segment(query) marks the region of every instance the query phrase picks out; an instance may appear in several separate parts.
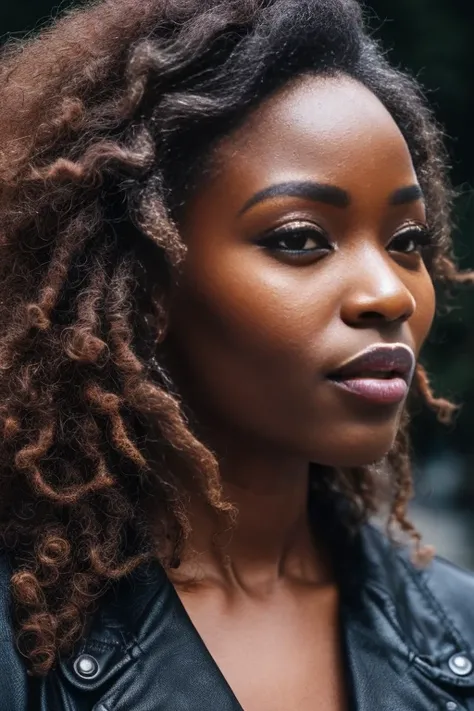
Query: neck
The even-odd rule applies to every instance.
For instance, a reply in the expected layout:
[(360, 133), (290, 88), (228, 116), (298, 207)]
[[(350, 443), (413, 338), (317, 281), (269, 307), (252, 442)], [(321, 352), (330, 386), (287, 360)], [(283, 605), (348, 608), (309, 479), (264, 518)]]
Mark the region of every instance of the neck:
[(176, 582), (190, 578), (205, 583), (217, 583), (228, 588), (240, 588), (249, 591), (267, 591), (284, 579), (302, 583), (325, 584), (331, 580), (330, 568), (323, 552), (317, 545), (307, 514), (309, 465), (305, 462), (273, 457), (244, 456), (240, 453), (221, 462), (221, 474), (225, 498), (234, 504), (238, 513), (236, 522), (231, 528), (224, 529), (209, 508), (197, 500), (192, 501), (190, 511), (192, 531), (180, 568), (177, 573)]

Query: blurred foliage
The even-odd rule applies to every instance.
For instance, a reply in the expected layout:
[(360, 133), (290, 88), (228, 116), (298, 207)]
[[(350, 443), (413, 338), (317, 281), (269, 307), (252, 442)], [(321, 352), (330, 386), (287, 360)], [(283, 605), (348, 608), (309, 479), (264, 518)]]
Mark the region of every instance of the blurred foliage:
[[(474, 140), (471, 123), (474, 116), (474, 92), (472, 88), (474, 61), (472, 30), (474, 19), (474, 4), (465, 0), (380, 0), (367, 0), (367, 9), (371, 26), (376, 37), (380, 38), (387, 49), (392, 62), (416, 76), (424, 86), (439, 121), (445, 129), (447, 144), (451, 158), (452, 180), (458, 191), (455, 213), (455, 235), (456, 251), (461, 267), (474, 267), (474, 197), (472, 190), (474, 179)], [(424, 354), (437, 391), (464, 403), (455, 427), (447, 431), (440, 427), (429, 412), (421, 412), (414, 421), (416, 449), (421, 456), (435, 453), (446, 447), (454, 448), (465, 458), (467, 474), (474, 462), (474, 294), (465, 289), (441, 314)], [(18, 0), (0, 5), (0, 36), (12, 33), (17, 36), (39, 27), (47, 16), (56, 15), (73, 2), (67, 0), (59, 5), (48, 0)]]

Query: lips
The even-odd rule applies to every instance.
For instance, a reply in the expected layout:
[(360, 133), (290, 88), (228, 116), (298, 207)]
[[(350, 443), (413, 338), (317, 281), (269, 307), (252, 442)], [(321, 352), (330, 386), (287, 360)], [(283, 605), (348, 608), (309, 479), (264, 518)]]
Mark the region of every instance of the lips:
[(413, 351), (408, 347), (402, 344), (389, 345), (385, 344), (372, 346), (343, 364), (336, 370), (328, 375), (328, 379), (334, 384), (359, 397), (381, 404), (398, 404), (405, 399), (415, 370), (415, 357)]

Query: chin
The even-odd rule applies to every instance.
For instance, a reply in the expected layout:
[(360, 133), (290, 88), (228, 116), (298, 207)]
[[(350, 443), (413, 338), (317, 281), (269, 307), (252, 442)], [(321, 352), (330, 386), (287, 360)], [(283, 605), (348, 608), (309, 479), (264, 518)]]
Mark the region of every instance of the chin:
[(368, 466), (381, 461), (391, 450), (395, 442), (397, 430), (381, 433), (374, 433), (372, 429), (365, 437), (361, 432), (356, 437), (347, 432), (340, 438), (331, 437), (327, 443), (329, 446), (313, 451), (312, 461), (321, 465), (337, 468), (346, 468)]

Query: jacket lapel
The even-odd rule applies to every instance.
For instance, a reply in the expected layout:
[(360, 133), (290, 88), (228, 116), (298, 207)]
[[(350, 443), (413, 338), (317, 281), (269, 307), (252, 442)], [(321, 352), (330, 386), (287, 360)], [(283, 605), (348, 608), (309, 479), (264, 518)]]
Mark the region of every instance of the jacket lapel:
[[(391, 543), (377, 530), (367, 527), (359, 541), (360, 548), (356, 553), (359, 582), (350, 586), (344, 597), (341, 613), (347, 664), (348, 682), (351, 692), (352, 709), (359, 711), (385, 710), (390, 711), (461, 711), (474, 708), (474, 673), (459, 677), (450, 668), (450, 660), (461, 654), (473, 655), (470, 647), (448, 618), (425, 581), (432, 573), (414, 567), (406, 550)], [(464, 607), (470, 604), (464, 591)]]
[[(194, 627), (172, 585), (158, 566), (153, 566), (145, 575), (123, 584), (115, 603), (106, 607), (106, 613), (97, 620), (95, 627), (75, 658), (62, 664), (62, 672), (71, 686), (91, 699), (101, 699), (94, 707), (94, 711), (126, 711), (151, 708), (155, 711), (243, 711), (236, 698)], [(74, 664), (81, 655), (90, 655), (100, 666), (100, 674), (94, 679), (79, 679)]]
[(417, 665), (415, 656), (396, 635), (393, 629), (387, 625), (387, 620), (374, 615), (370, 625), (351, 614), (345, 618), (345, 637), (348, 685), (350, 690), (351, 708), (355, 711), (432, 711), (436, 709), (454, 709), (461, 711), (462, 707), (457, 705), (450, 707), (449, 703), (455, 703), (454, 697), (445, 686), (421, 671)]

